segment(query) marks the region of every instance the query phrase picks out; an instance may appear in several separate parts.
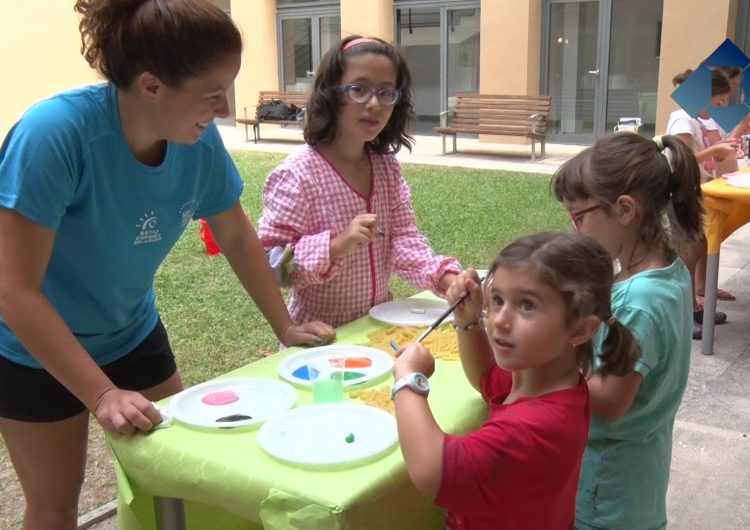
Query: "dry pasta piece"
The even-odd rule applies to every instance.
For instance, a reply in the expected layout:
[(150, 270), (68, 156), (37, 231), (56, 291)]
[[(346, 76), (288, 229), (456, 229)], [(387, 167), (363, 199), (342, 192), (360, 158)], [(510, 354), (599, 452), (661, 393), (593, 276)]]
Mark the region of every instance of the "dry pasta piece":
[(378, 387), (353, 391), (348, 394), (350, 398), (361, 400), (365, 404), (379, 408), (395, 416), (395, 408), (393, 402), (390, 398), (390, 386), (381, 386)]
[[(391, 326), (391, 327), (373, 332), (368, 334), (369, 342), (369, 346), (394, 354), (390, 344), (392, 341), (400, 345), (415, 341), (426, 328), (416, 328)], [(451, 360), (458, 360), (459, 356), (457, 339), (455, 333), (449, 325), (443, 325), (434, 330), (427, 338), (424, 342), (425, 347), (429, 350), (436, 359)]]

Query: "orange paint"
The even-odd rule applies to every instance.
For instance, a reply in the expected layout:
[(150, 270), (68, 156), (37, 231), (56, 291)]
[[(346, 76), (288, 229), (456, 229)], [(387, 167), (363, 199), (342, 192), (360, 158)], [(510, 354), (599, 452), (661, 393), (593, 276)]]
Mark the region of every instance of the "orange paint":
[(354, 357), (352, 358), (347, 358), (345, 362), (345, 368), (364, 368), (372, 366), (372, 359), (365, 357)]

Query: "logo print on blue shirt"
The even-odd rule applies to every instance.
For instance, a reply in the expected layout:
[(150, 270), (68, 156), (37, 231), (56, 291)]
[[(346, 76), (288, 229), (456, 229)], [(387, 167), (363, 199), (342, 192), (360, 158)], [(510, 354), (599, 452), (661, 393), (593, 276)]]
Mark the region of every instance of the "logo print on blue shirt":
[(146, 213), (140, 218), (136, 228), (139, 229), (139, 234), (135, 237), (134, 245), (137, 245), (147, 243), (152, 243), (160, 241), (162, 238), (157, 225), (158, 219), (152, 210), (150, 213)]
[(184, 228), (187, 226), (195, 212), (198, 207), (198, 202), (194, 200), (190, 200), (181, 206), (179, 213), (180, 217), (181, 227)]

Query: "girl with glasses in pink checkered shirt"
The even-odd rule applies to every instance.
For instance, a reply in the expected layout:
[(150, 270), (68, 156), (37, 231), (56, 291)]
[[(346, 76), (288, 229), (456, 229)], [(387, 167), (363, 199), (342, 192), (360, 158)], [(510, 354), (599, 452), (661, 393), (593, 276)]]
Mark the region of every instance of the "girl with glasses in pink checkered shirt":
[(406, 134), (407, 124), (413, 113), (411, 78), (404, 58), (397, 48), (377, 38), (353, 36), (344, 39), (322, 59), (307, 108), (307, 121), (304, 131), (306, 144), (302, 150), (291, 155), (269, 175), (263, 192), (264, 206), (258, 232), (264, 248), (293, 248), (291, 296), (287, 305), (295, 322), (304, 322), (314, 317), (337, 327), (365, 315), (371, 307), (391, 299), (389, 287), (392, 272), (416, 286), (443, 295), (462, 268), (455, 258), (435, 255), (426, 239), (417, 229), (410, 192), (395, 156), (402, 146), (411, 147), (412, 138)]

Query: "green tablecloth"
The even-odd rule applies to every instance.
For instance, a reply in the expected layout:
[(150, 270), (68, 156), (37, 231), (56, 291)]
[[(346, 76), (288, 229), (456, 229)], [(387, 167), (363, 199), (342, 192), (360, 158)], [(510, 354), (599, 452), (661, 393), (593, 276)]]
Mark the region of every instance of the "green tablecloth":
[[(443, 511), (414, 489), (410, 481), (398, 446), (378, 460), (359, 467), (334, 471), (307, 470), (286, 465), (267, 455), (256, 443), (257, 428), (215, 431), (194, 429), (176, 422), (171, 427), (133, 436), (109, 435), (118, 474), (118, 529), (129, 530), (155, 528), (153, 496), (184, 498), (188, 528), (193, 529), (350, 529), (442, 529)], [(429, 401), (436, 419), (447, 433), (465, 433), (478, 427), (486, 417), (486, 405), (466, 381), (459, 361), (438, 360)], [(277, 366), (284, 357), (300, 350), (293, 348), (249, 364), (222, 377), (248, 376), (278, 378)], [(368, 316), (337, 329), (337, 343), (367, 344), (367, 333), (386, 327)], [(297, 406), (311, 403), (311, 393), (299, 388)], [(392, 376), (378, 384), (392, 385)]]

